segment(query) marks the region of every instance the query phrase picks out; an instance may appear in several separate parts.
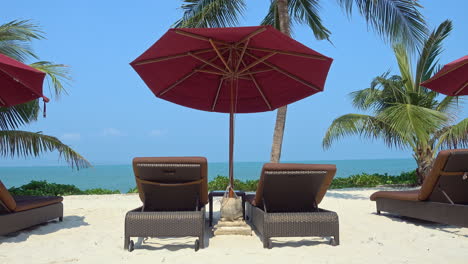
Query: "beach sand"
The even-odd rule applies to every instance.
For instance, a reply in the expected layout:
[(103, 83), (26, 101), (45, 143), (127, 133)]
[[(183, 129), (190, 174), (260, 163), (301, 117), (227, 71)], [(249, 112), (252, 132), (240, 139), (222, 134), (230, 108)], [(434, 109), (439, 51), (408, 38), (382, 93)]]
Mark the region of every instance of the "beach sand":
[[(273, 238), (273, 249), (264, 249), (260, 239), (255, 233), (251, 236), (211, 236), (211, 229), (207, 228), (206, 248), (195, 252), (194, 247), (195, 238), (163, 239), (151, 238), (144, 242), (135, 240), (135, 250), (131, 253), (123, 249), (124, 216), (127, 211), (138, 207), (141, 203), (137, 195), (133, 194), (112, 195), (66, 196), (64, 200), (64, 222), (55, 221), (6, 236), (0, 236), (0, 263), (137, 263), (292, 263), (453, 263), (468, 263), (468, 228), (461, 228), (396, 217), (375, 215), (375, 203), (368, 199), (373, 192), (382, 188), (329, 190), (320, 207), (338, 212), (340, 220), (340, 233), (341, 245), (335, 247), (328, 245), (328, 238)], [(215, 202), (215, 217), (219, 217), (219, 202)]]

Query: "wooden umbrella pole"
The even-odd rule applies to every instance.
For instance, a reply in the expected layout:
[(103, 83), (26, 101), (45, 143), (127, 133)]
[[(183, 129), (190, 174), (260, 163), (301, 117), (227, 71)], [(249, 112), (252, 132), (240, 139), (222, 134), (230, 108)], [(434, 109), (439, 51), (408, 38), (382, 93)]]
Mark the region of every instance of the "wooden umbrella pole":
[(231, 77), (230, 92), (230, 112), (229, 139), (229, 178), (230, 182), (229, 197), (234, 197), (234, 184), (233, 165), (234, 143), (234, 88), (233, 84), (235, 78)]

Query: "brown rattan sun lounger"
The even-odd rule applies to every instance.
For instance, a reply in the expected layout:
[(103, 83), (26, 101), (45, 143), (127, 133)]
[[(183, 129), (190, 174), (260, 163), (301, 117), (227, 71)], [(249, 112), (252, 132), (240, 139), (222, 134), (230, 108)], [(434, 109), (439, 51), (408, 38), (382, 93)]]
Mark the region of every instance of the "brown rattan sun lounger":
[(333, 237), (330, 242), (333, 245), (339, 245), (339, 226), (338, 215), (334, 212), (318, 208), (318, 205), (323, 198), (336, 172), (336, 165), (300, 164), (287, 164), (283, 163), (279, 164), (268, 163), (263, 166), (260, 180), (257, 189), (255, 197), (252, 197), (247, 204), (247, 212), (248, 218), (263, 238), (263, 242), (264, 248), (271, 248), (271, 243), (270, 238), (275, 237), (305, 237), (310, 236)]
[(130, 237), (186, 237), (191, 236), (199, 238), (195, 241), (195, 251), (204, 247), (205, 207), (208, 201), (207, 168), (207, 158), (199, 157), (150, 157), (146, 158), (134, 158), (133, 163), (134, 173), (140, 198), (144, 205), (128, 212), (125, 218), (125, 235), (124, 248), (132, 251), (135, 246)]
[(12, 196), (0, 180), (0, 235), (4, 235), (34, 226), (58, 218), (61, 222), (63, 219), (63, 197), (47, 196)]
[(444, 150), (439, 153), (429, 174), (424, 181), (420, 189), (409, 191), (380, 191), (371, 195), (370, 199), (376, 202), (378, 215), (383, 211), (393, 214), (435, 222), (457, 226), (468, 227), (468, 149), (460, 149), (458, 150)]

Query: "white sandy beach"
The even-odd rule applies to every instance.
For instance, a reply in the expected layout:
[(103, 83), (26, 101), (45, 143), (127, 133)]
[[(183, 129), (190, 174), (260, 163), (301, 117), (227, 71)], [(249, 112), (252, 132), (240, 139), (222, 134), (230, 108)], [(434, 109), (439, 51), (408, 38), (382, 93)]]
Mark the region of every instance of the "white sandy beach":
[[(320, 207), (336, 211), (340, 218), (340, 233), (341, 245), (333, 247), (328, 244), (328, 239), (316, 238), (289, 238), (273, 239), (273, 249), (264, 249), (260, 239), (255, 233), (251, 236), (211, 236), (211, 229), (207, 229), (206, 248), (195, 253), (193, 243), (196, 238), (170, 239), (159, 239), (151, 238), (141, 244), (141, 240), (136, 243), (135, 250), (131, 253), (123, 249), (124, 214), (128, 211), (141, 205), (137, 195), (66, 196), (64, 200), (65, 213), (64, 222), (55, 221), (7, 236), (0, 236), (0, 263), (158, 263), (313, 263), (468, 263), (468, 229), (394, 217), (375, 215), (375, 202), (369, 201), (368, 196), (380, 188), (362, 189), (329, 190)], [(219, 214), (219, 202), (215, 202), (215, 219)]]

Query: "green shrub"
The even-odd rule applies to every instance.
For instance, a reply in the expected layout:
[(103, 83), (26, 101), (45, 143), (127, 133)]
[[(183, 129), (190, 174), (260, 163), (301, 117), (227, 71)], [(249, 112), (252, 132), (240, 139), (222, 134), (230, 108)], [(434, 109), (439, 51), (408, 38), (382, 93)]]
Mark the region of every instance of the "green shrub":
[(127, 193), (138, 193), (138, 188), (135, 186), (134, 188), (130, 188)]
[[(218, 190), (225, 190), (229, 184), (229, 178), (227, 177), (218, 175), (218, 176), (208, 183), (208, 187), (209, 191)], [(236, 190), (249, 191), (256, 191), (258, 183), (258, 180), (249, 180), (243, 181), (236, 179), (234, 181), (234, 185)]]
[(390, 176), (387, 174), (370, 174), (364, 173), (356, 175), (352, 175), (347, 178), (335, 178), (332, 182), (330, 188), (333, 189), (347, 188), (360, 187), (375, 187), (381, 185), (399, 184), (413, 186), (417, 185), (417, 176), (415, 170), (410, 172), (404, 172), (397, 176)]
[(99, 188), (95, 189), (91, 189), (83, 191), (73, 185), (63, 184), (49, 183), (46, 181), (31, 181), (31, 182), (20, 187), (13, 187), (9, 189), (9, 192), (14, 195), (26, 195), (49, 196), (55, 196), (74, 195), (97, 194), (114, 194), (121, 193), (117, 190), (108, 190)]
[[(94, 194), (98, 195), (103, 194), (118, 194), (121, 192), (117, 190), (111, 190), (99, 188), (85, 190), (81, 190), (74, 185), (50, 183), (46, 181), (31, 181), (31, 182), (20, 187), (13, 187), (9, 189), (9, 192), (14, 195), (27, 195), (50, 196), (79, 195), (85, 195)], [(351, 176), (347, 178), (335, 178), (331, 184), (330, 189), (335, 189), (361, 187), (374, 187), (380, 185), (399, 184), (413, 186), (417, 185), (417, 176), (415, 171), (404, 172), (397, 176), (390, 176), (386, 174), (371, 174), (363, 173)], [(229, 183), (228, 177), (218, 175), (218, 176), (208, 183), (208, 187), (209, 191), (218, 190), (225, 190)], [(236, 190), (239, 190), (255, 192), (257, 188), (258, 180), (249, 180), (243, 181), (236, 179), (234, 182)], [(137, 187), (129, 189), (128, 193), (138, 193)]]
[(84, 191), (83, 190), (83, 194), (92, 194), (96, 195), (109, 194), (118, 194), (122, 193), (118, 190), (111, 190), (99, 188), (95, 188), (93, 189), (88, 189)]

